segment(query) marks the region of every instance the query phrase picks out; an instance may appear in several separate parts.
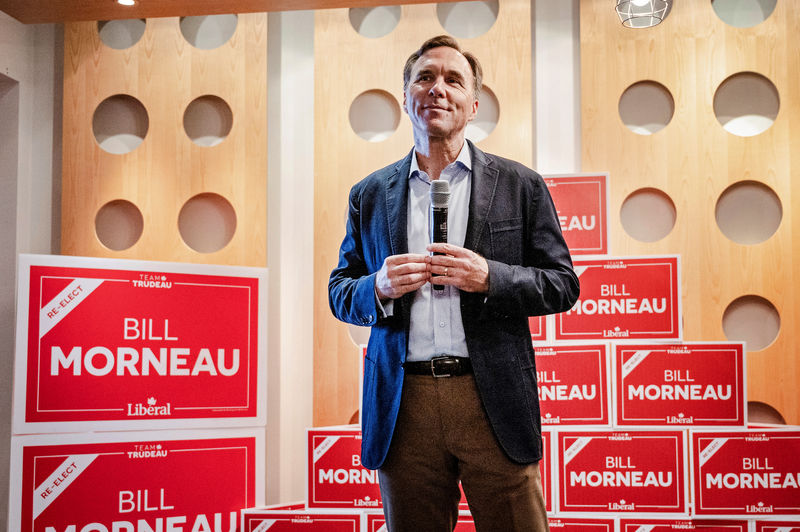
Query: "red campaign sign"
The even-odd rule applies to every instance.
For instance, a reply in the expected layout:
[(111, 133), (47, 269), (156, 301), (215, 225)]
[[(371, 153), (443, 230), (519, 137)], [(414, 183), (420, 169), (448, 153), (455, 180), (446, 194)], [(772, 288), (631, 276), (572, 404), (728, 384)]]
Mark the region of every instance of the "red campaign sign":
[(744, 349), (742, 343), (686, 343), (666, 345), (651, 344), (617, 345), (615, 349), (616, 407), (616, 424), (620, 426), (641, 425), (669, 426), (677, 425), (696, 426), (745, 425), (746, 390), (744, 384)]
[(172, 427), (178, 418), (182, 427), (251, 425), (265, 423), (265, 309), (266, 273), (264, 269), (28, 255), (21, 256), (20, 271), (15, 410), (15, 433)]
[[(384, 516), (380, 514), (366, 514), (366, 532), (387, 532), (386, 522)], [(453, 532), (475, 532), (476, 528), (473, 519), (470, 515), (460, 514)]]
[(600, 255), (608, 253), (607, 175), (565, 175), (563, 176), (543, 176), (555, 205), (562, 232), (572, 255), (584, 255), (589, 254)]
[(756, 521), (755, 526), (755, 532), (800, 532), (800, 521)]
[(296, 531), (319, 532), (361, 532), (361, 512), (338, 513), (319, 511), (256, 509), (244, 510), (243, 517), (243, 532), (291, 532)]
[(536, 348), (536, 368), (542, 423), (548, 425), (608, 425), (610, 421), (609, 406), (609, 359), (606, 345), (569, 346), (560, 345)]
[[(301, 502), (298, 502), (282, 504), (272, 505), (267, 506), (263, 508), (263, 510), (276, 511), (306, 511), (306, 506), (305, 501)], [(260, 511), (260, 509), (249, 509), (248, 511)]]
[(553, 512), (554, 498), (552, 488), (552, 478), (551, 465), (553, 458), (553, 454), (552, 450), (553, 444), (553, 435), (550, 431), (542, 430), (542, 439), (543, 449), (542, 458), (539, 463), (539, 467), (542, 486), (543, 497), (545, 502), (545, 508), (546, 512)]
[(561, 459), (558, 481), (560, 512), (623, 512), (686, 513), (685, 448), (684, 432), (675, 431), (651, 432), (612, 432), (584, 431), (580, 432), (559, 432), (559, 455)]
[[(360, 457), (362, 435), (359, 426), (341, 428), (317, 428), (308, 430), (308, 459), (307, 472), (308, 508), (360, 509), (383, 508), (378, 482), (378, 471), (364, 468), (361, 464)], [(552, 501), (549, 465), (551, 454), (550, 434), (546, 431), (543, 435), (543, 458), (540, 462), (540, 470), (547, 511), (552, 510)], [(462, 494), (459, 509), (466, 512), (469, 508), (462, 489), (459, 485)]]
[(309, 508), (381, 508), (381, 502), (378, 481), (378, 471), (364, 468), (360, 463), (361, 433), (359, 427), (330, 429), (308, 429), (308, 477), (307, 481), (308, 497), (307, 503)]
[(569, 340), (672, 339), (681, 339), (679, 258), (675, 256), (655, 256), (638, 258), (615, 258), (575, 259), (574, 264), (581, 286), (581, 296), (571, 310), (555, 315), (555, 340)]
[(619, 532), (677, 532), (689, 530), (689, 531), (708, 532), (748, 532), (748, 521), (744, 520), (671, 520), (649, 519), (622, 519), (620, 522), (620, 528)]
[(559, 532), (614, 532), (614, 519), (584, 518), (573, 518), (559, 517), (548, 519), (550, 531)]
[(547, 337), (546, 316), (533, 316), (529, 318), (529, 327), (531, 334), (531, 338), (533, 342), (545, 341)]
[(126, 531), (149, 529), (181, 531), (200, 530), (239, 530), (240, 509), (252, 506), (263, 498), (263, 438), (253, 429), (228, 429), (224, 432), (219, 430), (158, 432), (159, 439), (153, 439), (153, 433), (131, 433), (75, 435), (22, 436), (13, 438), (10, 530), (25, 532)]
[(790, 430), (759, 431), (692, 432), (693, 481), (696, 515), (736, 516), (769, 515), (800, 515), (800, 431)]

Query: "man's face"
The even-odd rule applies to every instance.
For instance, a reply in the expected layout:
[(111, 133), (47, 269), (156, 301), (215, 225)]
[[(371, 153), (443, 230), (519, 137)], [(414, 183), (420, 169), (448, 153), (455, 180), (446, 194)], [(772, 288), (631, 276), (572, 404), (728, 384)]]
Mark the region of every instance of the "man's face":
[(411, 120), (415, 134), (421, 134), (429, 138), (451, 138), (462, 135), (468, 122), (474, 119), (479, 104), (474, 94), (474, 78), (468, 61), (462, 54), (452, 48), (443, 46), (428, 50), (418, 59), (411, 71), (409, 82), (404, 94), (404, 108)]

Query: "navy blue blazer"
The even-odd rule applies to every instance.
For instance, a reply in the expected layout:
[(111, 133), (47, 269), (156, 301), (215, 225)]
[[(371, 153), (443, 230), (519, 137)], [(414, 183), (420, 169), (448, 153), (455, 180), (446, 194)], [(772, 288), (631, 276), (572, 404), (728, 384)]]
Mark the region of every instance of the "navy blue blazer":
[[(509, 459), (519, 463), (532, 463), (541, 459), (541, 425), (533, 351), (527, 317), (568, 311), (579, 296), (579, 285), (549, 192), (541, 176), (519, 163), (482, 152), (470, 143), (473, 171), (465, 246), (483, 256), (489, 264), (489, 294), (461, 293), (461, 310), (467, 345), (479, 393), (495, 435)], [(351, 188), (346, 233), (340, 249), (339, 262), (329, 279), (329, 302), (334, 316), (347, 323), (372, 327), (364, 365), (362, 408), (362, 465), (379, 469), (388, 453), (400, 403), (413, 293), (396, 299), (393, 315), (381, 319), (374, 294), (375, 276), (387, 256), (407, 253), (407, 217), (408, 177), (413, 149), (407, 157), (370, 175)]]

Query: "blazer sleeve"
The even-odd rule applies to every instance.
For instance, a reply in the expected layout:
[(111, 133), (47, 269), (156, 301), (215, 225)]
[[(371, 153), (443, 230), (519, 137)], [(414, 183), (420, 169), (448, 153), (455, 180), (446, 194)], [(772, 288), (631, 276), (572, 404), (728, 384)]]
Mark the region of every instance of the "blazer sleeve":
[[(520, 215), (518, 219), (519, 232), (510, 231), (505, 238), (519, 238), (521, 242), (508, 241), (508, 245), (504, 247), (502, 238), (495, 235), (504, 233), (488, 228), (493, 258), (487, 260), (489, 267), (489, 290), (485, 305), (490, 311), (503, 317), (533, 316), (564, 312), (573, 306), (580, 293), (578, 277), (574, 271), (570, 254), (560, 228), (556, 210), (546, 185), (540, 175), (526, 168), (520, 171), (518, 166), (513, 173), (518, 187), (508, 187), (518, 194), (516, 198), (505, 198), (512, 204), (518, 202)], [(508, 260), (504, 256), (505, 248), (515, 249), (522, 245), (517, 255)]]
[(362, 326), (370, 326), (376, 322), (379, 314), (375, 292), (375, 278), (377, 269), (374, 264), (369, 264), (365, 256), (364, 245), (362, 241), (361, 204), (363, 198), (360, 185), (356, 185), (350, 190), (346, 232), (340, 248), (338, 263), (330, 275), (328, 286), (330, 308), (336, 318), (347, 323)]

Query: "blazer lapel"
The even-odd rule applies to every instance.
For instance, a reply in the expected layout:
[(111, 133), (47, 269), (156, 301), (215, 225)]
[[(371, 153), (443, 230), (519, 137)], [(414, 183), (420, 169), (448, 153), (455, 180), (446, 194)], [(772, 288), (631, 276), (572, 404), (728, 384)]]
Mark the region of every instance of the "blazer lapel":
[[(389, 229), (390, 251), (391, 255), (408, 253), (407, 217), (408, 213), (408, 178), (412, 157), (414, 153), (413, 148), (410, 154), (396, 165), (393, 173), (388, 176), (386, 187), (386, 205), (387, 225)], [(407, 336), (410, 320), (410, 309), (414, 294), (409, 292), (396, 301), (394, 312), (398, 312), (398, 302)], [(402, 351), (403, 361), (405, 358), (405, 347)]]
[(407, 180), (411, 162), (412, 153), (397, 163), (394, 168), (394, 172), (388, 176), (386, 184), (386, 205), (387, 225), (389, 229), (390, 255), (408, 253), (407, 217), (408, 185)]
[(492, 159), (468, 141), (471, 150), (472, 160), (472, 182), (467, 229), (465, 240), (465, 247), (474, 251), (480, 246), (489, 213), (492, 207), (495, 196), (499, 171), (492, 163)]

